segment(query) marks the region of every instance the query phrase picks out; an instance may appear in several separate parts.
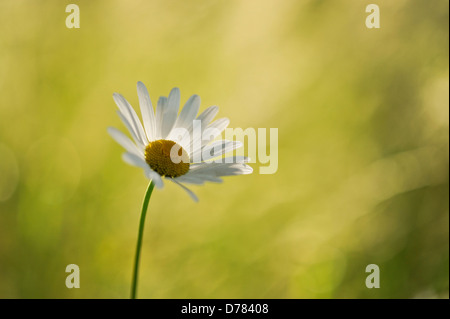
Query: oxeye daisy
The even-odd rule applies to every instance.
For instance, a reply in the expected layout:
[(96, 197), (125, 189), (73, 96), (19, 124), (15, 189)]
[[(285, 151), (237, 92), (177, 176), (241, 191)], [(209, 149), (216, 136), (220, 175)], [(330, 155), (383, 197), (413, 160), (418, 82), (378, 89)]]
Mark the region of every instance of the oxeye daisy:
[(183, 184), (203, 184), (207, 182), (222, 182), (221, 176), (248, 174), (252, 172), (252, 168), (245, 163), (249, 160), (245, 157), (232, 157), (216, 159), (241, 146), (242, 143), (224, 140), (213, 141), (228, 126), (229, 120), (225, 117), (212, 122), (218, 111), (218, 106), (211, 106), (197, 116), (200, 106), (200, 97), (194, 94), (187, 100), (179, 115), (180, 99), (180, 92), (178, 88), (172, 89), (168, 97), (160, 97), (158, 101), (155, 115), (147, 89), (142, 82), (138, 82), (137, 89), (143, 124), (143, 127), (136, 113), (130, 104), (122, 95), (114, 93), (113, 97), (119, 109), (118, 115), (130, 133), (133, 141), (120, 131), (112, 127), (108, 128), (109, 134), (127, 151), (123, 155), (123, 160), (129, 164), (142, 168), (148, 178), (152, 180), (157, 188), (162, 188), (164, 184), (163, 179), (169, 180), (180, 186), (190, 195), (193, 200), (198, 201), (197, 196)]
[(200, 97), (196, 95), (191, 95), (179, 114), (180, 102), (180, 92), (178, 88), (172, 89), (168, 96), (159, 98), (155, 113), (147, 89), (142, 82), (137, 82), (137, 91), (142, 117), (143, 127), (136, 112), (127, 100), (120, 94), (114, 92), (113, 97), (119, 109), (117, 113), (131, 135), (132, 139), (114, 127), (107, 128), (109, 133), (126, 151), (123, 155), (123, 160), (127, 163), (143, 169), (146, 177), (151, 180), (147, 189), (142, 206), (132, 284), (131, 297), (136, 299), (138, 268), (146, 213), (148, 205), (154, 186), (161, 189), (164, 185), (164, 180), (168, 180), (178, 185), (186, 191), (194, 201), (198, 201), (197, 196), (184, 184), (196, 184), (200, 185), (206, 182), (222, 182), (222, 176), (250, 174), (253, 169), (246, 164), (249, 158), (237, 156), (224, 157), (225, 154), (243, 145), (239, 142), (220, 140), (214, 141), (226, 128), (230, 121), (226, 118), (221, 118), (213, 121), (218, 112), (218, 106), (211, 106), (197, 116), (200, 106)]

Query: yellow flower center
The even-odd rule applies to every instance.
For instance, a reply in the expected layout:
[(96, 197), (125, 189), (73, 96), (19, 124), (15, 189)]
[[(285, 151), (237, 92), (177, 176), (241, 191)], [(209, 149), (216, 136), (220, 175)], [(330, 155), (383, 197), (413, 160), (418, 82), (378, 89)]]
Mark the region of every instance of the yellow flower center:
[(189, 156), (185, 150), (179, 145), (173, 141), (160, 139), (149, 143), (145, 149), (145, 159), (150, 168), (162, 176), (172, 177), (172, 178), (181, 176), (185, 174), (189, 171), (190, 164), (189, 163)]

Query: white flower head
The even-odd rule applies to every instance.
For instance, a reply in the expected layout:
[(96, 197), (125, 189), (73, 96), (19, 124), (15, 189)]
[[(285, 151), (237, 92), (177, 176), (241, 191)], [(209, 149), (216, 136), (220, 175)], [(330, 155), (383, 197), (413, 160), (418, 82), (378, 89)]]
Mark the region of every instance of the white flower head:
[(168, 97), (160, 97), (158, 101), (155, 114), (146, 86), (141, 82), (137, 82), (137, 89), (142, 118), (143, 126), (136, 112), (122, 95), (114, 93), (113, 97), (119, 109), (118, 115), (130, 133), (133, 141), (120, 131), (112, 127), (107, 128), (109, 133), (126, 151), (123, 155), (124, 161), (130, 164), (144, 169), (145, 175), (152, 180), (157, 188), (163, 188), (163, 178), (172, 181), (184, 189), (197, 202), (197, 196), (183, 184), (195, 184), (200, 185), (206, 182), (222, 182), (222, 176), (248, 174), (252, 173), (252, 168), (247, 165), (248, 158), (239, 156), (223, 157), (223, 155), (241, 146), (240, 142), (224, 140), (212, 141), (223, 132), (230, 122), (227, 118), (222, 118), (212, 121), (218, 112), (218, 106), (211, 106), (197, 116), (200, 106), (200, 98), (197, 94), (190, 97), (179, 114), (180, 100), (180, 92), (178, 88), (172, 89)]

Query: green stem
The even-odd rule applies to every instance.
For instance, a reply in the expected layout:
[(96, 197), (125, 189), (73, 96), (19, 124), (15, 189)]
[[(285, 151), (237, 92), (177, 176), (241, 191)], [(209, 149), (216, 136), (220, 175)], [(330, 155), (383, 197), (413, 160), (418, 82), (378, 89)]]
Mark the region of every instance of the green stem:
[(137, 291), (138, 274), (139, 266), (140, 254), (141, 248), (146, 215), (149, 201), (154, 187), (153, 181), (151, 181), (147, 189), (143, 202), (141, 214), (139, 228), (137, 245), (136, 250), (134, 269), (133, 276), (131, 292), (131, 299), (136, 299)]

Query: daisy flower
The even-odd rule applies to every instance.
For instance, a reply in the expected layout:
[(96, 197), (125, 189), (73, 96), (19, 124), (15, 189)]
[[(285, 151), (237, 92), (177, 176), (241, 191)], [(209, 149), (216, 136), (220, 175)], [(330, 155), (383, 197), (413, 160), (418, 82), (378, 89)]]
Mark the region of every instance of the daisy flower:
[(137, 89), (143, 124), (133, 108), (122, 95), (114, 93), (113, 97), (119, 109), (118, 115), (130, 133), (132, 140), (120, 131), (114, 128), (108, 128), (109, 133), (126, 151), (123, 156), (125, 162), (143, 169), (146, 176), (151, 180), (144, 197), (140, 219), (130, 298), (135, 299), (137, 295), (138, 272), (140, 255), (146, 214), (149, 202), (154, 186), (162, 188), (164, 184), (163, 178), (173, 182), (185, 190), (197, 202), (197, 196), (183, 184), (203, 184), (207, 181), (212, 182), (222, 182), (221, 176), (248, 174), (252, 173), (252, 168), (247, 165), (248, 158), (238, 156), (222, 157), (227, 153), (243, 145), (238, 142), (223, 140), (214, 141), (229, 124), (229, 120), (225, 117), (212, 122), (218, 111), (218, 106), (211, 106), (197, 116), (200, 106), (200, 98), (196, 94), (190, 97), (179, 114), (180, 100), (180, 92), (178, 88), (172, 89), (168, 97), (159, 97), (155, 113), (146, 87), (142, 82), (138, 82)]
[(165, 180), (173, 182), (185, 190), (194, 201), (198, 201), (197, 196), (184, 184), (195, 184), (200, 185), (206, 182), (222, 182), (222, 176), (249, 174), (253, 171), (247, 164), (249, 158), (237, 156), (222, 157), (227, 153), (241, 147), (243, 143), (225, 140), (215, 140), (229, 124), (228, 118), (222, 118), (212, 121), (218, 112), (218, 106), (211, 106), (197, 116), (200, 106), (200, 97), (196, 95), (191, 95), (179, 114), (180, 102), (180, 92), (178, 88), (173, 88), (167, 97), (160, 97), (157, 104), (155, 113), (146, 86), (141, 82), (137, 82), (137, 90), (143, 125), (135, 111), (128, 101), (120, 94), (114, 92), (113, 97), (119, 109), (118, 115), (130, 133), (132, 140), (116, 128), (108, 127), (108, 133), (127, 151), (123, 155), (123, 160), (127, 163), (143, 169), (145, 174), (154, 184), (158, 188), (162, 188)]

